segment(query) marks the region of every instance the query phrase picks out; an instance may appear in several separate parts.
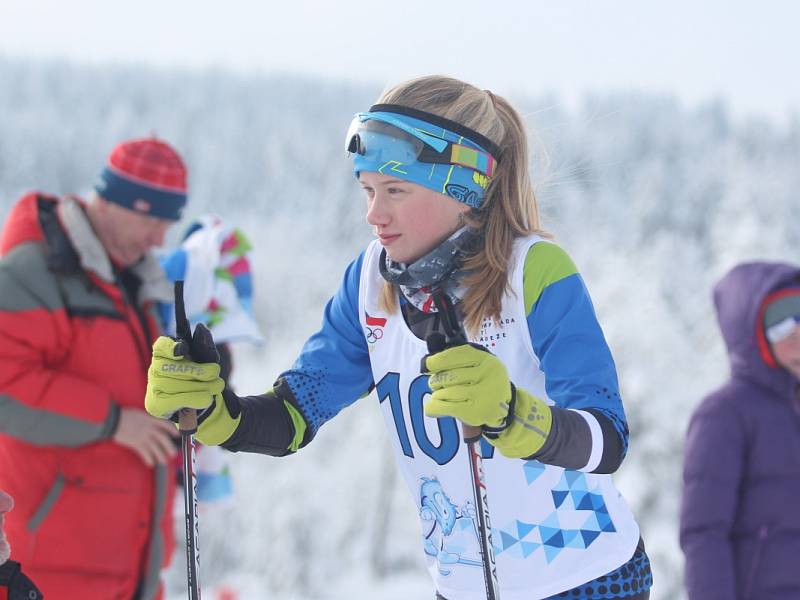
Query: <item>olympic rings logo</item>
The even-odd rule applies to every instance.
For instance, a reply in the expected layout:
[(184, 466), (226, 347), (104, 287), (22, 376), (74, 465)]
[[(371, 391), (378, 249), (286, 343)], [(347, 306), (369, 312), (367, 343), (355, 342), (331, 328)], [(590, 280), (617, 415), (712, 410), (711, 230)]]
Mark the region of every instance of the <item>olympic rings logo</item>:
[(369, 344), (373, 344), (379, 340), (383, 337), (383, 330), (381, 327), (377, 327), (373, 328), (366, 326), (365, 328), (367, 332), (366, 339)]

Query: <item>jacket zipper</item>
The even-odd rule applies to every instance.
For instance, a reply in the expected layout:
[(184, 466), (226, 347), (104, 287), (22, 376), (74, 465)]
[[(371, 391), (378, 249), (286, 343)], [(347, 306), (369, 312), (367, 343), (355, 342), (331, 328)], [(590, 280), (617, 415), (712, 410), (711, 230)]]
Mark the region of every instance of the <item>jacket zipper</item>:
[(65, 478), (63, 474), (57, 473), (55, 480), (42, 501), (36, 509), (34, 513), (27, 523), (27, 529), (31, 532), (35, 532), (50, 512), (61, 494), (65, 484)]

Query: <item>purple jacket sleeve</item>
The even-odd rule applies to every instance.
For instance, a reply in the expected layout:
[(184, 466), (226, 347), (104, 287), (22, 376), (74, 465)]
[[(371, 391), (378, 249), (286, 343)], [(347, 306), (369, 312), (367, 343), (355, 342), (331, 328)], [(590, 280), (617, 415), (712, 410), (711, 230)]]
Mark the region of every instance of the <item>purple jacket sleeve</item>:
[(745, 447), (745, 435), (744, 424), (734, 409), (720, 406), (713, 395), (704, 402), (692, 418), (689, 426), (685, 451), (683, 478), (683, 493), (680, 517), (680, 543), (686, 559), (685, 579), (689, 600), (735, 600), (737, 595), (731, 535), (732, 525), (738, 502), (738, 490), (742, 476)]

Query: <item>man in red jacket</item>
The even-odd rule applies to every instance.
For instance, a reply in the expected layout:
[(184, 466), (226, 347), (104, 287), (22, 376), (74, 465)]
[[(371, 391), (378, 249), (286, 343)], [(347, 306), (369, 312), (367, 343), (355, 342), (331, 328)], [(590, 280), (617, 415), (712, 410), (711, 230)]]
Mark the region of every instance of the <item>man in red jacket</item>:
[(162, 597), (159, 572), (167, 563), (174, 546), (171, 518), (174, 480), (169, 461), (175, 453), (175, 426), (148, 416), (143, 407), (151, 345), (160, 332), (155, 303), (171, 300), (171, 288), (150, 250), (162, 244), (168, 226), (179, 219), (186, 200), (186, 167), (174, 148), (156, 139), (143, 139), (121, 143), (112, 152), (89, 203), (74, 197), (58, 198), (34, 192), (23, 197), (12, 210), (0, 235), (0, 486), (15, 498), (16, 509), (6, 515), (6, 531), (16, 559), (50, 600), (80, 597), (85, 600), (149, 600)]

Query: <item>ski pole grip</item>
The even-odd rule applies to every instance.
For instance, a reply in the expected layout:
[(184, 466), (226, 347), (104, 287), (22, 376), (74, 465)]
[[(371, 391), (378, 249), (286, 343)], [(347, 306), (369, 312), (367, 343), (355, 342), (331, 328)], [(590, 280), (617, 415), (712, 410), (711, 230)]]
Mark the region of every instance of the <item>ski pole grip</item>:
[(447, 345), (445, 336), (439, 332), (433, 332), (428, 335), (426, 339), (427, 349), (429, 354), (433, 354), (438, 353), (446, 349)]
[(182, 408), (179, 413), (179, 429), (182, 433), (193, 434), (197, 431), (198, 421), (196, 409), (186, 407), (188, 408)]
[(479, 426), (473, 426), (462, 422), (462, 431), (465, 443), (473, 443), (479, 441), (482, 435), (482, 428)]
[[(174, 296), (175, 310), (176, 332), (177, 336), (185, 345), (191, 359), (191, 331), (188, 320), (186, 316), (183, 294), (184, 284), (183, 280), (177, 280), (174, 284)], [(179, 413), (179, 430), (185, 434), (192, 434), (196, 432), (197, 428), (197, 414), (195, 410), (190, 408), (182, 408)]]

